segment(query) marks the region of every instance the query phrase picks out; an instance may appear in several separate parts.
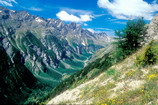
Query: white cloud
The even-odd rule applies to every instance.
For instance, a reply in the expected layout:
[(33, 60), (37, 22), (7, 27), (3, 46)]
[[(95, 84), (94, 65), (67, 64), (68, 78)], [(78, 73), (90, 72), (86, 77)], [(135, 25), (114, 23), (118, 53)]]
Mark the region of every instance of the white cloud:
[(13, 7), (14, 2), (16, 4), (18, 3), (14, 0), (0, 0), (0, 4), (7, 6)]
[(93, 17), (94, 16), (89, 15), (80, 15), (80, 20), (81, 22), (84, 21), (82, 22), (91, 21)]
[[(87, 10), (74, 9), (70, 8), (62, 7), (60, 8), (60, 12), (59, 12), (55, 15), (60, 19), (64, 21), (73, 22), (81, 23), (89, 21), (92, 21), (93, 17), (94, 18), (100, 17), (106, 15), (104, 14), (94, 14), (93, 11)], [(82, 24), (85, 26), (87, 25)]]
[(98, 6), (101, 8), (107, 9), (110, 14), (115, 17), (119, 19), (131, 19), (139, 17), (143, 17), (147, 20), (151, 20), (155, 12), (158, 11), (158, 4), (155, 2), (154, 2), (150, 4), (143, 0), (114, 0), (110, 2), (109, 0), (98, 0)]
[(92, 21), (93, 16), (85, 14), (86, 15), (82, 15), (76, 16), (72, 14), (70, 14), (65, 11), (61, 11), (57, 13), (56, 16), (60, 19), (64, 21), (73, 22), (77, 22), (78, 23), (83, 22)]

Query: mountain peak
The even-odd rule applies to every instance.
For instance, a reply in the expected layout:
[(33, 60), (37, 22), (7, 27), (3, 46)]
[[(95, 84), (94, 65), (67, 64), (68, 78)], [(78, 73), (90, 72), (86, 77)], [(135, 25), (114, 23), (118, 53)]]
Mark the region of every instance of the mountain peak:
[(68, 24), (71, 29), (74, 29), (82, 27), (78, 24), (74, 22), (70, 22), (72, 23)]

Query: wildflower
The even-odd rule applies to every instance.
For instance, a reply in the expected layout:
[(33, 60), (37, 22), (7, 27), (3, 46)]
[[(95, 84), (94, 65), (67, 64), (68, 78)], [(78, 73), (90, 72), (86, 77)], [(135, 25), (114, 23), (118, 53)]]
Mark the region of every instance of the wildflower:
[(106, 104), (100, 104), (103, 105), (108, 105)]
[(148, 80), (151, 80), (157, 77), (158, 77), (158, 74), (152, 74), (148, 76)]

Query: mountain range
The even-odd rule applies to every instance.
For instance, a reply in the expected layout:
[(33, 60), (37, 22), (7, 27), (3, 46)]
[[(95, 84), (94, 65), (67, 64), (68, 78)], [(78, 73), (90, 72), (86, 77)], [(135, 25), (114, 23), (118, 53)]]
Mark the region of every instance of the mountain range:
[[(34, 90), (38, 90), (41, 86), (41, 91), (48, 87), (49, 89), (53, 88), (62, 81), (84, 68), (89, 62), (91, 58), (95, 59), (92, 55), (98, 50), (106, 47), (111, 43), (113, 39), (104, 33), (93, 33), (87, 30), (82, 28), (79, 24), (74, 23), (66, 24), (58, 19), (44, 19), (44, 18), (32, 15), (25, 11), (18, 11), (10, 10), (4, 7), (0, 7), (0, 43), (1, 61), (0, 65), (1, 77), (1, 84), (0, 88), (1, 96), (4, 101), (3, 103), (18, 103), (22, 102), (28, 97), (30, 93), (36, 94), (37, 91), (33, 92)], [(23, 97), (20, 101), (19, 99), (22, 95)], [(15, 92), (11, 94), (11, 91)]]

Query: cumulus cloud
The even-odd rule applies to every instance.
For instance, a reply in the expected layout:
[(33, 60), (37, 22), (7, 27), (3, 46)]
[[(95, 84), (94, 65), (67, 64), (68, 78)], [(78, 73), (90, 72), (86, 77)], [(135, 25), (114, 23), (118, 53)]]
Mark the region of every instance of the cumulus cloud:
[(107, 0), (98, 0), (98, 6), (101, 8), (107, 9), (110, 14), (115, 17), (119, 19), (131, 19), (139, 17), (143, 17), (147, 20), (151, 20), (156, 11), (158, 11), (158, 4), (155, 2), (153, 2), (150, 4), (143, 0), (115, 0), (111, 1)]
[(86, 15), (81, 15), (77, 16), (69, 13), (65, 11), (61, 11), (56, 14), (56, 16), (60, 19), (64, 21), (73, 22), (81, 23), (82, 22), (92, 21), (93, 16), (85, 14)]
[(18, 3), (14, 0), (0, 0), (0, 4), (7, 6), (13, 7), (14, 2), (16, 4)]

